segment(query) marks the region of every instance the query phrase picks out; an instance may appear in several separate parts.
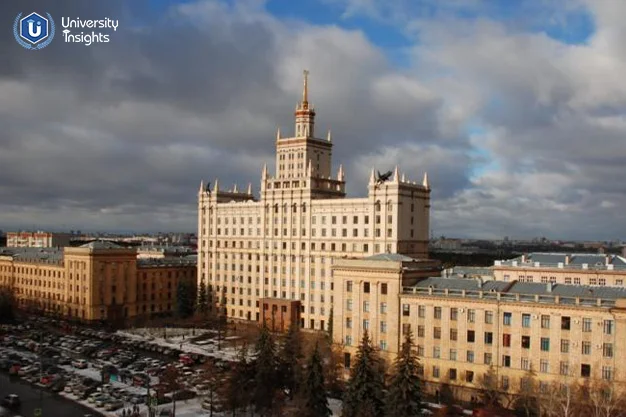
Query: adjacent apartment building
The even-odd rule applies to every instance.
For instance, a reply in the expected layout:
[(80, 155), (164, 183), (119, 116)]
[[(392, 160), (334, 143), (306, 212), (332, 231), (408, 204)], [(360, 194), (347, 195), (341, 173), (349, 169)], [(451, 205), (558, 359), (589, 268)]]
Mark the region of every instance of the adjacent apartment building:
[(170, 314), (176, 311), (178, 283), (183, 281), (195, 286), (197, 272), (195, 258), (138, 259), (136, 249), (122, 247), (110, 242), (96, 241), (76, 247), (38, 249), (30, 248), (9, 248), (0, 252), (0, 286), (7, 287), (13, 290), (20, 307), (36, 309), (52, 314), (84, 321), (111, 321)]
[(350, 368), (362, 335), (367, 330), (374, 343), (389, 363), (394, 359), (407, 331), (412, 333), (421, 365), (421, 371), (428, 390), (434, 395), (446, 383), (458, 398), (469, 400), (480, 388), (480, 382), (491, 366), (495, 369), (500, 389), (505, 392), (517, 392), (531, 368), (535, 372), (541, 389), (548, 393), (552, 382), (563, 383), (603, 380), (622, 385), (626, 380), (626, 365), (619, 358), (626, 356), (626, 290), (622, 287), (606, 287), (529, 282), (435, 277), (423, 278), (429, 266), (400, 254), (356, 259), (341, 259), (334, 264), (335, 312), (333, 335), (335, 342), (343, 346), (345, 368)]
[(612, 286), (623, 287), (626, 280), (626, 257), (617, 255), (607, 254), (528, 253), (511, 260), (505, 260), (495, 261), (493, 268), (494, 279), (508, 282), (513, 280), (532, 283), (554, 283), (597, 286)]
[(55, 233), (40, 231), (34, 232), (7, 232), (7, 240), (6, 247), (23, 248), (43, 248), (62, 247), (70, 245), (71, 234), (65, 233)]
[(253, 194), (251, 184), (244, 191), (236, 186), (226, 191), (217, 179), (212, 186), (201, 183), (198, 198), (198, 283), (205, 283), (215, 306), (230, 318), (255, 321), (267, 316), (260, 310), (266, 305), (286, 317), (295, 317), (289, 309), (298, 308), (300, 325), (308, 329), (326, 329), (334, 300), (332, 266), (336, 260), (345, 257), (363, 257), (383, 253), (400, 253), (416, 258), (427, 258), (429, 231), (430, 188), (426, 174), (420, 183), (410, 180), (396, 168), (386, 175), (377, 175), (373, 169), (369, 179), (367, 197), (345, 198), (345, 173), (341, 165), (333, 173), (332, 154), (333, 143), (330, 132), (324, 137), (318, 136), (315, 127), (316, 112), (308, 97), (308, 78), (305, 70), (302, 98), (295, 111), (294, 134), (286, 137), (278, 131), (274, 142), (276, 149), (275, 172), (270, 172), (266, 164), (262, 169), (259, 195)]

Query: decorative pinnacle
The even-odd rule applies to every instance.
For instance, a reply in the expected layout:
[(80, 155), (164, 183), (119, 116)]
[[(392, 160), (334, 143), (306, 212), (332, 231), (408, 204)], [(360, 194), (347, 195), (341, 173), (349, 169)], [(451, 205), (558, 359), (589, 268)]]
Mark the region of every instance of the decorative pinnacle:
[(422, 182), (423, 187), (428, 188), (426, 189), (430, 188), (429, 185), (428, 175), (426, 171), (424, 174), (423, 183)]
[(304, 77), (303, 84), (303, 92), (302, 107), (305, 109), (309, 108), (308, 107), (308, 77), (309, 71), (305, 69), (303, 72)]

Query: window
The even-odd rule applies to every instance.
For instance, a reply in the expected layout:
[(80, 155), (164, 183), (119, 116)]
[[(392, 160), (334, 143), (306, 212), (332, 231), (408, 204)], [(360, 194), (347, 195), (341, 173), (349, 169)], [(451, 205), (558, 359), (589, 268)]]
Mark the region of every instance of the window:
[(450, 329), (450, 340), (453, 341), (457, 341), (458, 335), (458, 330), (456, 329)]
[(602, 379), (609, 381), (611, 381), (613, 378), (613, 372), (612, 367), (608, 366), (603, 366), (602, 369)]
[(425, 318), (425, 306), (421, 306), (421, 304), (418, 308), (418, 317), (421, 318)]
[(368, 319), (364, 319), (363, 322), (363, 330), (369, 330), (369, 321)]
[(380, 305), (380, 313), (382, 314), (386, 314), (387, 312), (387, 303), (385, 302), (381, 302)]
[(387, 342), (385, 340), (381, 340), (379, 344), (380, 349), (384, 351), (387, 350)]
[(550, 316), (548, 315), (541, 315), (541, 328), (548, 329), (550, 328)]
[(474, 361), (474, 352), (469, 350), (468, 350), (466, 355), (466, 359), (468, 363), (473, 363)]
[(530, 336), (522, 336), (521, 339), (521, 347), (524, 349), (530, 349)]
[(508, 390), (509, 388), (509, 377), (507, 376), (502, 376), (501, 379), (501, 386), (503, 390)]
[(434, 327), (433, 330), (433, 338), (436, 339), (441, 339), (441, 327)]
[(473, 382), (474, 374), (474, 372), (472, 371), (466, 371), (466, 377), (465, 375), (466, 382), (471, 383)]
[(550, 350), (550, 342), (549, 338), (544, 338), (542, 337), (540, 342), (541, 346), (541, 351), (546, 351), (546, 352)]
[(409, 333), (411, 329), (411, 327), (410, 323), (403, 323), (402, 326), (402, 335), (405, 335)]
[(560, 349), (561, 353), (568, 353), (569, 351), (569, 340), (567, 339), (561, 339), (561, 347)]
[(589, 364), (581, 364), (581, 377), (590, 377), (591, 375), (591, 365)]
[(523, 358), (522, 357), (520, 366), (522, 370), (529, 370), (530, 368), (530, 362), (529, 358)]
[(510, 347), (511, 345), (511, 335), (509, 334), (503, 334), (503, 346), (506, 347)]
[(454, 361), (458, 360), (457, 359), (457, 350), (455, 349), (450, 349), (449, 354), (449, 360)]
[(363, 312), (369, 312), (369, 308), (370, 304), (369, 301), (364, 301), (363, 304)]
[(505, 367), (510, 367), (511, 365), (511, 357), (508, 355), (503, 355), (502, 358), (502, 366)]
[(503, 316), (503, 324), (506, 326), (510, 326), (512, 321), (512, 313), (508, 312), (505, 312)]
[(451, 368), (449, 371), (449, 378), (452, 382), (453, 381), (457, 379), (457, 370), (455, 368)]
[[(346, 346), (351, 346), (352, 344), (352, 337), (348, 335), (348, 336), (345, 337), (345, 342)], [(348, 364), (346, 367), (349, 367), (349, 361)], [(348, 353), (345, 355), (349, 355)]]
[(410, 305), (408, 304), (403, 304), (402, 307), (402, 312), (403, 316), (410, 316)]
[(565, 376), (569, 375), (569, 366), (568, 362), (560, 362), (559, 371), (560, 375), (565, 375)]
[(484, 343), (487, 345), (492, 345), (493, 343), (493, 333), (491, 332), (485, 332), (484, 335)]
[(568, 316), (564, 316), (562, 317), (561, 318), (561, 330), (570, 330), (571, 324), (571, 318)]
[(484, 353), (484, 364), (489, 365), (493, 364), (492, 363), (492, 354), (490, 353)]
[(386, 333), (387, 331), (387, 326), (385, 321), (381, 321), (380, 324), (380, 333)]
[(475, 331), (473, 330), (468, 330), (467, 333), (467, 342), (470, 343), (474, 343), (475, 341)]
[(604, 320), (603, 325), (603, 330), (604, 334), (609, 335), (613, 334), (614, 322), (613, 320)]
[(436, 346), (434, 347), (433, 348), (433, 358), (438, 359), (439, 359), (441, 355), (440, 354), (440, 347)]
[(417, 345), (417, 355), (420, 356), (424, 357), (424, 346), (422, 345)]
[(604, 343), (603, 346), (603, 356), (608, 358), (612, 358), (613, 356), (613, 344), (611, 343)]
[(549, 362), (546, 360), (542, 359), (541, 361), (540, 359), (540, 372), (544, 373), (548, 373), (549, 371)]
[(381, 293), (382, 295), (386, 295), (388, 290), (387, 285), (386, 283), (382, 283), (381, 286)]
[(346, 291), (348, 292), (352, 292), (353, 282), (351, 281), (347, 281), (346, 284), (346, 288), (347, 286)]
[(475, 321), (475, 310), (473, 309), (468, 309), (467, 314), (467, 321), (470, 323), (474, 323)]
[(457, 321), (458, 317), (458, 308), (451, 308), (450, 311), (450, 320), (453, 321)]
[[(348, 311), (352, 311), (353, 301), (352, 299), (348, 299), (347, 302), (346, 310)], [(302, 295), (304, 295), (303, 293)]]
[(485, 311), (485, 324), (493, 324), (493, 312), (491, 311)]
[(347, 329), (351, 329), (352, 327), (352, 318), (346, 318), (346, 327)]
[(591, 351), (591, 342), (587, 341), (583, 341), (585, 342), (582, 342), (582, 354), (585, 355), (590, 355)]
[(364, 282), (364, 293), (370, 293), (370, 283), (368, 282)]
[(442, 308), (440, 307), (434, 307), (434, 318), (437, 319), (441, 319), (442, 313)]
[(418, 325), (418, 329), (417, 334), (418, 337), (425, 337), (425, 327), (422, 325)]
[(531, 315), (529, 314), (522, 314), (522, 327), (527, 328), (531, 327), (530, 326), (531, 320)]
[(592, 324), (592, 322), (590, 318), (583, 318), (583, 326), (582, 331), (585, 332), (591, 332)]
[(440, 376), (440, 371), (438, 366), (433, 366), (432, 370), (432, 374), (433, 378), (439, 378)]

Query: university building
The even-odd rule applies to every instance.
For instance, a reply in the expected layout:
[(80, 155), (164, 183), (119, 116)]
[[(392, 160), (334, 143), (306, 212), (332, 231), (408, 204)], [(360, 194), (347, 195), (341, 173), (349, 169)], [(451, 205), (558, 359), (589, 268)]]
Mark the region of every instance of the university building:
[(28, 247), (47, 248), (69, 246), (72, 235), (67, 233), (55, 233), (40, 231), (32, 232), (23, 231), (19, 232), (7, 232), (7, 238), (6, 247)]
[(302, 99), (295, 110), (294, 132), (293, 136), (282, 136), (279, 129), (275, 137), (276, 156), (274, 173), (266, 165), (262, 168), (259, 195), (254, 195), (250, 184), (245, 191), (236, 187), (226, 190), (217, 179), (212, 186), (201, 183), (198, 195), (198, 282), (206, 284), (215, 307), (230, 318), (253, 321), (270, 320), (273, 313), (294, 319), (293, 309), (298, 309), (300, 325), (308, 329), (326, 329), (334, 300), (334, 284), (332, 266), (336, 260), (348, 257), (365, 257), (383, 253), (400, 253), (416, 258), (426, 258), (429, 234), (430, 189), (426, 173), (421, 184), (410, 180), (396, 168), (387, 177), (380, 178), (371, 170), (367, 196), (360, 198), (345, 198), (345, 173), (341, 165), (334, 172), (332, 161), (332, 140), (330, 132), (320, 138), (315, 129), (316, 112), (308, 97), (308, 79), (305, 71)]
[(411, 332), (420, 358), (422, 375), (430, 392), (435, 394), (442, 384), (448, 384), (457, 398), (468, 400), (480, 390), (480, 381), (493, 365), (500, 389), (505, 392), (517, 393), (529, 370), (534, 370), (541, 390), (549, 392), (552, 383), (588, 382), (592, 380), (609, 381), (623, 388), (626, 381), (626, 365), (619, 358), (626, 356), (626, 289), (622, 287), (607, 287), (530, 282), (437, 277), (423, 278), (429, 267), (421, 262), (398, 254), (357, 259), (341, 259), (334, 264), (335, 312), (333, 336), (336, 343), (343, 345), (346, 371), (350, 368), (362, 335), (366, 331), (389, 364), (396, 356), (406, 333)]
[(516, 280), (522, 282), (558, 283), (579, 285), (602, 286), (614, 286), (623, 287), (626, 279), (626, 257), (612, 254), (582, 254), (550, 253), (529, 253), (510, 260), (495, 261), (492, 268), (495, 280), (509, 281)]
[(137, 249), (121, 247), (111, 242), (96, 241), (76, 247), (36, 249), (32, 248), (6, 248), (0, 252), (0, 287), (13, 289), (19, 307), (83, 321), (111, 321), (170, 314), (176, 311), (178, 283), (183, 281), (195, 286), (196, 274), (196, 258), (137, 259)]

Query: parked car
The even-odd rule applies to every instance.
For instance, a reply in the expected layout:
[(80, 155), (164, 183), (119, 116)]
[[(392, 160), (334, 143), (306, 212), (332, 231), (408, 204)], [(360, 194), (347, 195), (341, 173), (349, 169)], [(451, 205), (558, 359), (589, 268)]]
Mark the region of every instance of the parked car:
[(15, 409), (20, 407), (21, 405), (21, 401), (18, 395), (14, 394), (10, 394), (6, 396), (5, 396), (2, 401), (2, 405), (10, 409)]

